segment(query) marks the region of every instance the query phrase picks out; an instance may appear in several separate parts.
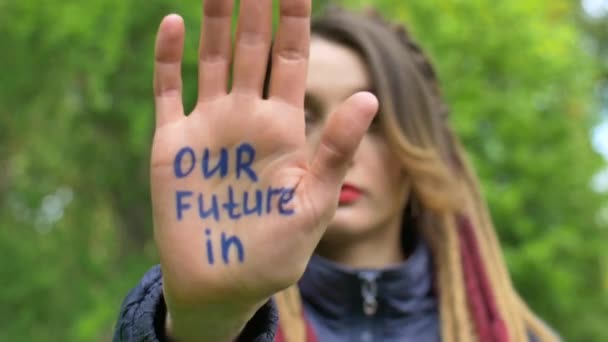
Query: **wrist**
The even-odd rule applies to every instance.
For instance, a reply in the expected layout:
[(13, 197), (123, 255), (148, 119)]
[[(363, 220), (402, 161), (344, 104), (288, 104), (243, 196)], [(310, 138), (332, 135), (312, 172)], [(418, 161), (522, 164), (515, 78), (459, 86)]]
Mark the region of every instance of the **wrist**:
[(227, 302), (221, 302), (205, 305), (203, 309), (183, 309), (167, 310), (165, 324), (166, 337), (171, 341), (176, 341), (180, 342), (208, 340), (213, 341), (235, 341), (243, 330), (246, 325), (265, 302), (265, 300), (252, 305), (236, 304), (231, 304)]

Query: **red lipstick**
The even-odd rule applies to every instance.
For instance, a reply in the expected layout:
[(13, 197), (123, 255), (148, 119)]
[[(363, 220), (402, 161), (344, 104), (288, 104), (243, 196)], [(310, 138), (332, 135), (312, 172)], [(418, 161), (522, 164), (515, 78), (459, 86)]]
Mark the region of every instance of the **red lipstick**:
[(347, 205), (353, 203), (358, 200), (361, 196), (362, 195), (362, 191), (353, 185), (351, 184), (345, 183), (342, 187), (340, 192), (339, 203), (341, 205)]

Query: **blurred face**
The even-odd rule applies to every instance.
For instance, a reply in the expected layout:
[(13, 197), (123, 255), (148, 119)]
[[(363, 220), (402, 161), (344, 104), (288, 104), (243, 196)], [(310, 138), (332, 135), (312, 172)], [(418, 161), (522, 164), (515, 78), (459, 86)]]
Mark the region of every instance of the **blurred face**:
[[(407, 201), (409, 185), (402, 168), (394, 157), (386, 139), (381, 131), (378, 115), (360, 145), (348, 170), (340, 196), (339, 206), (323, 240), (351, 240), (372, 237), (385, 229), (400, 229), (403, 209)], [(362, 58), (353, 49), (314, 35), (311, 42), (310, 57), (306, 90), (306, 123), (307, 141), (312, 152), (319, 142), (324, 123), (343, 101), (355, 93), (362, 90), (373, 91), (370, 76)]]

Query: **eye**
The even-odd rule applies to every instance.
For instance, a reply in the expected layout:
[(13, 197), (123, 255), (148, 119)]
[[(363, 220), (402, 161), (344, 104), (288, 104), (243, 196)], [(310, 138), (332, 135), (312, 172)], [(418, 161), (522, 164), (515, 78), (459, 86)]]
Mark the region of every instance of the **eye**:
[(374, 117), (370, 125), (369, 130), (370, 131), (379, 131), (381, 127), (381, 115), (382, 114), (378, 113)]
[(305, 123), (307, 124), (315, 122), (316, 119), (317, 121), (317, 115), (309, 108), (305, 108), (304, 112), (305, 114)]
[(380, 120), (379, 114), (375, 115), (371, 123), (371, 126), (375, 126), (379, 124)]
[(312, 97), (307, 95), (305, 98), (304, 108), (305, 116), (305, 122), (307, 126), (317, 123), (322, 119), (321, 114), (321, 107)]

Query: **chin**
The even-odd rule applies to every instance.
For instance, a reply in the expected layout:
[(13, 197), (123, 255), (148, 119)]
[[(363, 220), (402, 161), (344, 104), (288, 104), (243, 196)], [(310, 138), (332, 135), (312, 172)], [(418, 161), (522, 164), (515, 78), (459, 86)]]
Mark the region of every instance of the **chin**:
[(333, 218), (327, 228), (324, 238), (324, 240), (326, 236), (331, 239), (340, 237), (343, 238), (353, 238), (359, 235), (365, 235), (372, 225), (365, 223), (369, 221), (361, 212), (355, 212), (354, 208), (345, 207), (347, 208), (338, 208)]

